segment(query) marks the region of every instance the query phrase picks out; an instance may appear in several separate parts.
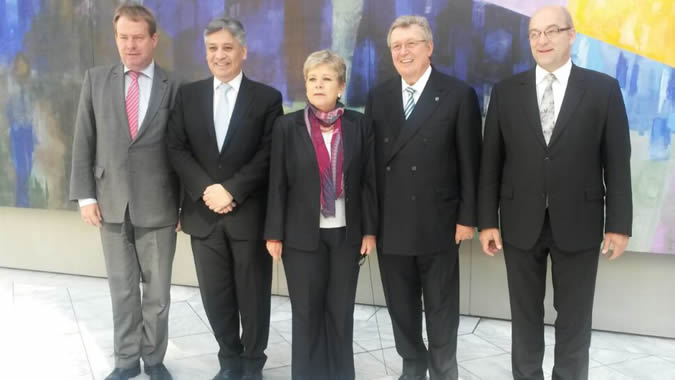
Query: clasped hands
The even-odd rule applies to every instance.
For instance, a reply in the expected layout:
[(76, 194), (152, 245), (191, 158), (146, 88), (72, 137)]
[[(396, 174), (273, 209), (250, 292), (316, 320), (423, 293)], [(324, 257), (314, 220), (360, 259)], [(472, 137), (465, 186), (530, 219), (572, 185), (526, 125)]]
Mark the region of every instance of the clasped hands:
[(214, 212), (220, 214), (226, 214), (232, 211), (236, 207), (236, 203), (234, 202), (233, 197), (221, 184), (212, 184), (205, 189), (202, 198), (207, 207)]

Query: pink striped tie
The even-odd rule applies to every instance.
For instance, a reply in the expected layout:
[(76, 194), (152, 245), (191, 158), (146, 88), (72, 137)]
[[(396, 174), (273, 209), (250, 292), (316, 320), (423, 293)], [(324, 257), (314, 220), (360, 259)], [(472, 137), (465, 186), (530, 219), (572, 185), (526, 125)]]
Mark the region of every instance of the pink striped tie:
[(131, 79), (131, 83), (127, 93), (126, 100), (126, 109), (129, 127), (130, 134), (132, 141), (136, 137), (138, 130), (138, 122), (139, 100), (139, 85), (138, 80), (139, 72), (133, 71), (128, 71), (128, 75), (129, 75)]

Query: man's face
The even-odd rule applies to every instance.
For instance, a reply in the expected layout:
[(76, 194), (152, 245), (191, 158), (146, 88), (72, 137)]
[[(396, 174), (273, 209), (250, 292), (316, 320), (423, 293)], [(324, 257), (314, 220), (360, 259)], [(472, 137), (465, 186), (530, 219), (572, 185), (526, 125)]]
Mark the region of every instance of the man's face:
[(430, 65), (430, 59), (433, 49), (433, 41), (426, 41), (423, 30), (419, 25), (411, 25), (407, 27), (400, 27), (393, 30), (390, 37), (390, 46), (393, 63), (397, 71), (408, 84), (414, 84), (423, 74)]
[(241, 72), (243, 63), (247, 56), (247, 51), (246, 47), (241, 45), (235, 37), (227, 30), (221, 30), (205, 37), (206, 53), (206, 59), (211, 73), (218, 79), (223, 82), (228, 82)]
[(153, 53), (158, 41), (157, 33), (150, 35), (148, 23), (143, 20), (135, 21), (123, 16), (118, 19), (116, 24), (115, 39), (120, 57), (124, 65), (130, 69), (136, 71), (140, 71), (148, 66), (151, 62), (153, 58)]
[[(574, 29), (560, 30), (571, 27), (565, 17), (564, 11), (556, 7), (548, 7), (540, 10), (533, 15), (530, 21), (529, 29), (530, 33), (530, 45), (533, 56), (538, 65), (551, 73), (563, 65), (570, 59), (572, 46), (576, 36)], [(532, 38), (537, 32), (541, 32), (538, 37)]]

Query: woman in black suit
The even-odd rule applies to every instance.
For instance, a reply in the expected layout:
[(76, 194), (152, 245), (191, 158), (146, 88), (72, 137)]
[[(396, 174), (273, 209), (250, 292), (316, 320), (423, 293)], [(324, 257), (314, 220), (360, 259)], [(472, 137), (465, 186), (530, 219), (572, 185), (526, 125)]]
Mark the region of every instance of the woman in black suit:
[(376, 198), (373, 153), (373, 136), (369, 124), (361, 113), (345, 109), (338, 100), (345, 87), (346, 66), (343, 59), (334, 52), (323, 50), (310, 54), (303, 67), (308, 103), (304, 109), (278, 118), (274, 126), (265, 237), (270, 255), (276, 259), (283, 257), (293, 315), (292, 366), (292, 379), (355, 379), (352, 344), (354, 304), (360, 257), (371, 253), (375, 248), (376, 218)]

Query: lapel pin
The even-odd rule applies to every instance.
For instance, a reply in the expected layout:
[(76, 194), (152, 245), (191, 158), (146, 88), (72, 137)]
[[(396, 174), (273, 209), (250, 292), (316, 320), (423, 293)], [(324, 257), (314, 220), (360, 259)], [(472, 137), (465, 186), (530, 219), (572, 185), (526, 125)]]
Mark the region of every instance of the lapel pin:
[(434, 101), (435, 100), (437, 103), (439, 101), (439, 97), (435, 97)]

